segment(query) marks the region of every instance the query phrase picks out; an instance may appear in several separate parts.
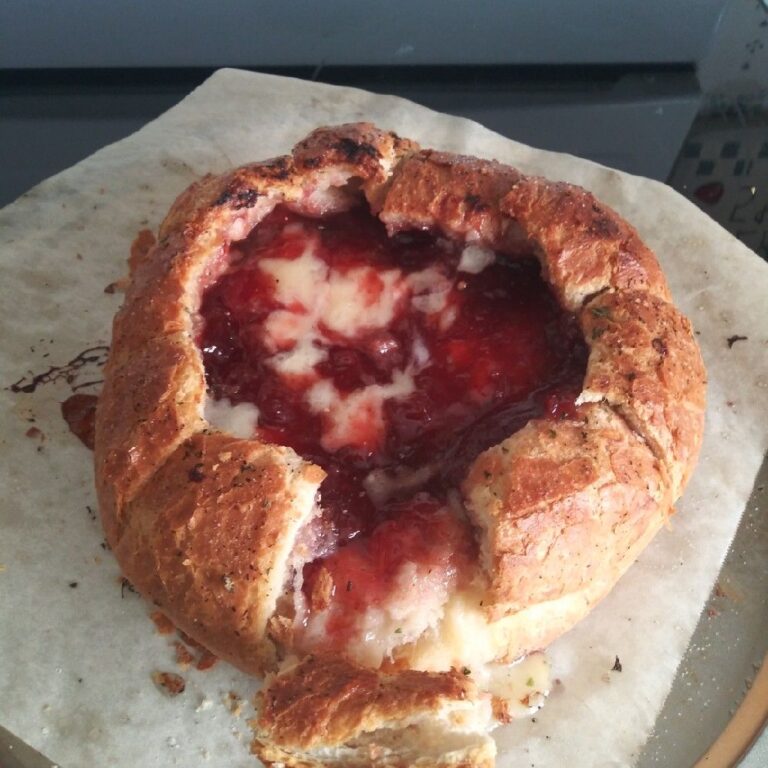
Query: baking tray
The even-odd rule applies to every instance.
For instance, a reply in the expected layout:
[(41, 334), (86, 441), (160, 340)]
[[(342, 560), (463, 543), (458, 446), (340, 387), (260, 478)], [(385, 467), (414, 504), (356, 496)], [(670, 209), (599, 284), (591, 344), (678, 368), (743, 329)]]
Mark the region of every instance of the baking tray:
[(724, 768), (737, 765), (746, 757), (744, 768), (765, 768), (768, 764), (768, 732), (763, 733), (768, 721), (768, 455), (763, 462), (738, 530), (684, 657), (667, 700), (656, 721), (654, 729), (639, 758), (636, 768), (668, 767)]

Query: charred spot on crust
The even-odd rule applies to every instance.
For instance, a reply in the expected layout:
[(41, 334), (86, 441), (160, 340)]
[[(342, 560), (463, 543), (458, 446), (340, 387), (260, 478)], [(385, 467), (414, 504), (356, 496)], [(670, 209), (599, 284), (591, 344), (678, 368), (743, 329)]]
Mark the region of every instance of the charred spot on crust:
[(609, 307), (599, 306), (590, 308), (590, 311), (593, 316), (597, 318), (611, 319), (611, 311)]
[(668, 349), (665, 341), (661, 337), (657, 337), (652, 340), (652, 345), (654, 349), (660, 356), (665, 357), (668, 353)]
[(252, 189), (248, 189), (238, 193), (236, 197), (236, 204), (234, 205), (235, 209), (248, 208), (252, 207), (256, 202), (260, 194), (257, 190)]
[(468, 194), (464, 197), (464, 201), (468, 209), (473, 212), (481, 212), (486, 210), (490, 207), (485, 203), (484, 203), (479, 195), (472, 194)]
[(343, 137), (334, 144), (333, 148), (339, 151), (348, 162), (354, 163), (367, 157), (378, 161), (381, 157), (379, 152), (372, 144), (365, 142), (359, 142), (347, 137)]
[(289, 158), (285, 156), (281, 156), (272, 160), (260, 167), (265, 171), (270, 178), (276, 180), (284, 180), (288, 178), (290, 174)]
[(203, 466), (203, 463), (196, 463), (188, 472), (188, 477), (190, 481), (198, 483), (203, 482), (205, 476), (202, 470)]
[(230, 203), (235, 210), (239, 210), (243, 208), (249, 208), (254, 206), (261, 194), (255, 189), (238, 190), (238, 191), (229, 189), (224, 191), (214, 203), (215, 206), (221, 206)]
[(589, 231), (597, 237), (604, 238), (611, 238), (617, 236), (619, 232), (619, 228), (616, 222), (610, 217), (606, 216), (601, 210), (599, 216), (590, 222)]
[(221, 206), (227, 204), (232, 198), (232, 192), (229, 190), (225, 190), (214, 202), (214, 206)]
[(157, 671), (152, 673), (152, 679), (160, 691), (171, 697), (174, 697), (184, 692), (186, 684), (183, 678), (179, 675), (174, 673), (161, 671)]

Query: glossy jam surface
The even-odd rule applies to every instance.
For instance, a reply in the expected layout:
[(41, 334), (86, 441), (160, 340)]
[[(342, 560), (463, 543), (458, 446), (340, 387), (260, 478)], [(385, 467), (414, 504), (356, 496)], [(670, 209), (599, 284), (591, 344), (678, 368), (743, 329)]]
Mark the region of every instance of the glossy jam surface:
[[(454, 572), (458, 561), (471, 557), (466, 546), (438, 547), (434, 533), (449, 541), (473, 538), (463, 522), (446, 512), (451, 493), (474, 458), (536, 417), (569, 415), (584, 378), (586, 350), (573, 317), (561, 310), (543, 282), (535, 259), (511, 261), (474, 246), (465, 247), (421, 232), (388, 237), (382, 224), (363, 209), (313, 220), (278, 207), (246, 240), (233, 245), (229, 270), (203, 294), (201, 339), (209, 391), (215, 399), (254, 405), (258, 409), (257, 436), (293, 448), (329, 473), (321, 488), (324, 565), (332, 574), (338, 603), (351, 606), (361, 599), (375, 602), (403, 561), (451, 560), (440, 567)], [(309, 595), (316, 586), (318, 563), (305, 568), (305, 589)]]
[[(360, 538), (305, 566), (304, 582), (310, 605), (325, 610), (327, 601), (332, 607), (323, 626), (325, 638), (314, 638), (312, 645), (315, 650), (329, 650), (335, 646), (334, 639), (353, 636), (359, 616), (369, 609), (379, 610), (389, 602), (393, 594), (406, 593), (405, 602), (424, 600), (424, 592), (440, 593), (440, 602), (469, 574), (475, 551), (475, 543), (462, 524), (435, 499), (425, 498), (389, 505), (387, 518), (378, 525), (369, 536)], [(333, 584), (329, 595), (317, 593), (325, 591), (322, 571), (328, 574)], [(416, 591), (408, 597), (408, 591)]]

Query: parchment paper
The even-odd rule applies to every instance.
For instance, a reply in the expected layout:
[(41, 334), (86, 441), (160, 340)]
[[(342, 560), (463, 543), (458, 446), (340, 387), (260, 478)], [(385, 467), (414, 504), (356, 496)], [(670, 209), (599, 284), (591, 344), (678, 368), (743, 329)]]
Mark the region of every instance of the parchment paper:
[[(432, 147), (499, 159), (529, 172), (584, 185), (634, 223), (660, 257), (678, 303), (694, 322), (710, 374), (707, 434), (700, 466), (668, 531), (663, 531), (604, 603), (589, 618), (550, 648), (554, 674), (561, 682), (538, 717), (497, 730), (501, 766), (631, 766), (654, 722), (736, 527), (768, 441), (768, 268), (752, 253), (679, 195), (659, 183), (623, 174), (574, 157), (535, 150), (503, 138), (471, 122), (439, 114), (395, 97), (225, 69), (156, 121), (34, 189), (0, 213), (3, 276), (0, 286), (2, 503), (0, 523), (0, 723), (64, 766), (249, 766), (244, 708), (239, 718), (223, 700), (230, 690), (249, 698), (257, 684), (221, 662), (209, 672), (182, 672), (188, 688), (175, 699), (162, 695), (150, 680), (154, 670), (177, 671), (169, 638), (160, 636), (147, 617), (151, 606), (119, 585), (119, 574), (93, 514), (91, 454), (67, 431), (58, 406), (77, 386), (84, 392), (97, 391), (98, 360), (70, 366), (67, 375), (50, 375), (30, 392), (12, 392), (11, 383), (29, 389), (35, 375), (66, 364), (87, 348), (108, 343), (111, 321), (121, 297), (104, 293), (104, 287), (124, 274), (129, 244), (139, 228), (156, 226), (176, 195), (199, 175), (283, 153), (316, 125), (367, 119)], [(610, 671), (618, 655), (624, 671)], [(728, 337), (747, 336), (729, 346)]]

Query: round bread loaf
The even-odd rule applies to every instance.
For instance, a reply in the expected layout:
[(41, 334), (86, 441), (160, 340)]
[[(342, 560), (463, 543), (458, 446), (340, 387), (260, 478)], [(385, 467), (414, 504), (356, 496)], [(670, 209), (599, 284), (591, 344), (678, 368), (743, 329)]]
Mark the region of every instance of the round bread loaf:
[[(528, 176), (500, 163), (427, 150), (366, 123), (316, 129), (288, 155), (199, 180), (179, 196), (154, 237), (144, 232), (134, 245), (126, 299), (114, 322), (112, 345), (96, 419), (95, 467), (100, 508), (107, 539), (127, 578), (183, 630), (210, 650), (249, 673), (265, 674), (296, 654), (310, 656), (275, 679), (263, 697), (257, 750), (265, 760), (301, 764), (371, 764), (372, 734), (392, 720), (413, 731), (413, 717), (440, 719), (449, 731), (467, 701), (481, 701), (483, 695), (454, 671), (471, 662), (511, 661), (543, 647), (579, 621), (608, 592), (668, 518), (694, 467), (703, 433), (705, 372), (689, 322), (674, 306), (656, 257), (628, 223), (582, 188)], [(334, 214), (364, 204), (392, 235), (417, 230), (488, 250), (510, 260), (533, 254), (558, 305), (576, 318), (589, 352), (584, 380), (574, 408), (560, 419), (538, 418), (473, 458), (454, 496), (476, 546), (476, 561), (470, 585), (449, 597), (422, 637), (394, 638), (373, 670), (356, 651), (317, 655), (295, 634), (302, 567), (317, 554), (307, 547), (305, 532), (319, 514), (318, 492), (327, 472), (292, 449), (255, 434), (240, 438), (206, 420), (206, 373), (199, 344), (202, 296), (229, 268), (231, 244), (243, 240), (279, 204), (311, 218)], [(430, 765), (486, 765), (493, 760), (487, 738), (459, 740), (438, 759), (421, 735), (418, 744)], [(340, 700), (359, 701), (356, 717), (310, 732), (297, 713), (321, 701), (336, 712)], [(413, 752), (393, 742), (380, 747), (388, 759)], [(302, 679), (314, 678), (313, 697), (302, 701)]]

